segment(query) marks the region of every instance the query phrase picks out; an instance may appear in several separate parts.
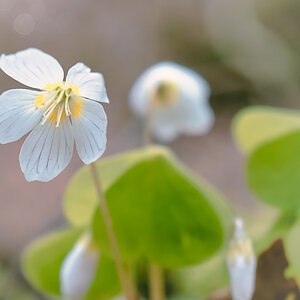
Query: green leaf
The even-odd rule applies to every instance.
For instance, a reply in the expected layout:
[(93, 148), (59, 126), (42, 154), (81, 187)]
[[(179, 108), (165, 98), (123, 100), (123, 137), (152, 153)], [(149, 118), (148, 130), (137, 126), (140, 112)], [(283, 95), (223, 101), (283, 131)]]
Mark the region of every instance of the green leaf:
[(251, 188), (255, 193), (259, 199), (271, 205), (276, 206), (285, 211), (287, 210), (298, 209), (300, 204), (300, 191), (299, 187), (300, 179), (300, 130), (291, 134), (281, 137), (262, 146), (252, 153), (248, 161), (247, 172), (249, 184)]
[(289, 263), (289, 267), (286, 272), (287, 277), (295, 277), (298, 283), (299, 286), (300, 282), (300, 264), (299, 255), (300, 233), (300, 219), (285, 238), (284, 240), (286, 251), (287, 256)]
[[(228, 289), (229, 285), (229, 278), (226, 264), (226, 260), (228, 248), (227, 242), (220, 251), (210, 259), (199, 265), (187, 268), (176, 270), (176, 274), (179, 278), (177, 287), (181, 293), (195, 298), (206, 299), (215, 292), (221, 290)], [(275, 231), (278, 233), (290, 229), (295, 222), (294, 213), (286, 213), (278, 218), (278, 211), (265, 207), (260, 206), (259, 212), (255, 212), (255, 218), (249, 214), (249, 208), (245, 207), (242, 210), (238, 211), (238, 215), (244, 215), (245, 227), (246, 231), (253, 241), (257, 256), (263, 250), (264, 250), (273, 242)]]
[(256, 243), (256, 247), (257, 253), (261, 253), (270, 247), (273, 242), (279, 238), (283, 240), (285, 250), (289, 265), (285, 273), (286, 277), (294, 277), (300, 284), (300, 267), (299, 254), (300, 232), (300, 222), (297, 215), (297, 211), (289, 211), (282, 214), (274, 224), (270, 231), (262, 238)]
[(280, 238), (283, 239), (290, 233), (290, 231), (297, 222), (298, 218), (298, 214), (296, 210), (292, 210), (288, 211), (285, 211), (280, 214), (279, 215), (268, 231), (258, 239), (255, 243), (255, 247), (256, 253), (260, 253), (268, 248), (275, 240)]
[(255, 106), (244, 109), (238, 113), (234, 119), (232, 129), (234, 138), (237, 145), (242, 152), (246, 154), (250, 153), (259, 146), (265, 143), (296, 130), (300, 128), (300, 113), (292, 110), (270, 107), (259, 106)]
[[(222, 244), (231, 213), (225, 203), (216, 194), (209, 185), (203, 182), (200, 183), (185, 170), (166, 149), (159, 147), (152, 147), (137, 151), (140, 158), (107, 189), (106, 196), (114, 227), (124, 261), (132, 261), (143, 258), (169, 268), (194, 264), (206, 259), (219, 249)], [(97, 210), (93, 222), (94, 236), (99, 243), (103, 251), (109, 252), (109, 245), (104, 224), (99, 210)], [(126, 160), (128, 154), (124, 154), (122, 159)], [(92, 186), (86, 186), (87, 190)], [(98, 170), (102, 171), (99, 165)]]
[(210, 259), (199, 265), (193, 267), (181, 269), (177, 270), (177, 275), (179, 279), (179, 290), (183, 292), (189, 296), (195, 297), (195, 299), (207, 299), (213, 292), (224, 289), (229, 285), (229, 281), (226, 264), (226, 258), (227, 250), (225, 246), (217, 255), (215, 255)]
[(60, 295), (59, 272), (60, 266), (64, 258), (69, 251), (80, 236), (83, 231), (79, 229), (73, 230), (71, 228), (50, 234), (35, 241), (26, 249), (23, 256), (22, 265), (24, 274), (28, 281), (37, 289), (44, 292), (55, 295)]
[[(59, 273), (61, 264), (64, 258), (71, 249), (82, 233), (82, 229), (65, 229), (50, 234), (39, 239), (32, 243), (26, 250), (23, 255), (22, 264), (23, 272), (27, 280), (38, 290), (46, 295), (55, 296), (60, 296), (60, 290)], [(119, 283), (114, 263), (110, 258), (104, 255), (101, 255), (95, 279), (85, 300), (95, 300), (108, 298), (117, 294), (120, 290)]]
[(95, 278), (91, 287), (86, 297), (86, 300), (90, 300), (107, 299), (111, 298), (117, 295), (121, 292), (121, 289), (116, 268), (114, 261), (110, 257), (105, 255), (101, 255), (98, 269), (96, 273)]
[[(89, 225), (98, 206), (98, 201), (96, 190), (94, 186), (93, 180), (89, 166), (85, 166), (80, 169), (80, 171), (75, 174), (68, 186), (65, 193), (64, 202), (64, 211), (69, 222), (75, 226), (84, 226)], [(124, 157), (124, 154), (118, 155), (112, 158), (101, 159), (97, 164), (98, 171), (101, 182), (102, 188), (106, 191), (112, 184), (116, 180), (127, 170), (141, 160), (148, 156), (154, 155), (157, 153), (165, 151), (163, 147), (151, 147), (138, 151), (127, 152)]]

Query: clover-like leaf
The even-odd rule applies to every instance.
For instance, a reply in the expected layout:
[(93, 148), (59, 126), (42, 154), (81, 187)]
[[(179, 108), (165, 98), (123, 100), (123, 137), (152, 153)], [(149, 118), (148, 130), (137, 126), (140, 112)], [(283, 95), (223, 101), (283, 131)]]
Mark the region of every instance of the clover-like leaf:
[[(22, 261), (23, 272), (27, 280), (39, 291), (49, 296), (60, 296), (60, 288), (59, 273), (62, 262), (64, 258), (71, 249), (82, 233), (82, 229), (76, 228), (78, 229), (64, 229), (50, 234), (38, 239), (29, 246), (24, 253)], [(118, 279), (114, 263), (111, 258), (101, 254), (99, 264), (94, 281), (87, 296), (84, 300), (92, 300), (105, 299), (113, 296), (120, 292), (119, 280)]]
[(251, 188), (260, 200), (280, 208), (285, 211), (299, 208), (300, 204), (300, 191), (299, 187), (300, 179), (300, 131), (296, 131), (296, 132), (283, 136), (260, 147), (253, 152), (249, 159), (247, 167), (247, 173), (249, 184)]
[[(221, 247), (231, 213), (226, 205), (207, 183), (197, 180), (179, 164), (170, 152), (160, 146), (138, 150), (140, 159), (133, 164), (107, 189), (106, 196), (114, 227), (124, 260), (133, 261), (141, 258), (145, 258), (166, 267), (178, 267), (197, 263), (207, 258)], [(93, 224), (94, 236), (99, 243), (103, 251), (109, 252), (109, 245), (104, 224), (99, 209), (95, 213)], [(126, 159), (128, 154), (124, 154), (122, 159)]]
[(300, 112), (293, 110), (261, 106), (254, 106), (243, 109), (234, 118), (232, 131), (235, 141), (239, 148), (243, 153), (248, 154), (261, 145), (298, 129), (300, 129)]
[[(72, 225), (77, 226), (85, 226), (90, 224), (99, 202), (93, 180), (90, 168), (88, 165), (79, 170), (72, 179), (67, 188), (64, 198), (64, 211), (67, 218)], [(142, 150), (134, 151), (101, 160), (97, 163), (97, 167), (103, 190), (106, 190), (128, 169), (146, 157), (154, 155), (158, 152), (164, 151), (163, 147), (150, 147)]]

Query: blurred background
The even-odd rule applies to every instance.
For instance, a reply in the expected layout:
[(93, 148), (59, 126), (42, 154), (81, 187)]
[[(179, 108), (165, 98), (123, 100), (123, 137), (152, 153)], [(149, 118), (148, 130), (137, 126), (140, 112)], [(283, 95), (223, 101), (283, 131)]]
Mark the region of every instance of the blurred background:
[[(56, 57), (66, 70), (80, 60), (97, 72), (103, 72), (111, 104), (105, 106), (109, 119), (107, 156), (138, 147), (142, 145), (142, 123), (134, 118), (128, 109), (127, 95), (136, 78), (149, 66), (162, 60), (171, 60), (189, 67), (201, 74), (210, 83), (212, 90), (211, 103), (216, 115), (216, 123), (212, 131), (205, 137), (182, 137), (170, 145), (182, 161), (198, 174), (217, 187), (227, 198), (235, 212), (251, 222), (251, 215), (255, 212), (256, 227), (252, 231), (263, 229), (272, 212), (269, 208), (267, 213), (248, 191), (243, 177), (243, 159), (233, 143), (231, 136), (231, 118), (243, 107), (254, 104), (262, 104), (299, 108), (300, 48), (299, 30), (300, 20), (300, 2), (296, 0), (156, 0), (149, 1), (131, 0), (0, 0), (0, 53), (12, 53), (30, 47), (36, 47)], [(76, 155), (67, 169), (50, 183), (26, 182), (19, 166), (18, 156), (23, 140), (0, 147), (0, 299), (43, 299), (28, 288), (20, 275), (18, 263), (21, 250), (37, 236), (65, 224), (62, 212), (62, 197), (66, 184), (82, 163)], [(0, 79), (0, 92), (22, 86), (2, 72)]]

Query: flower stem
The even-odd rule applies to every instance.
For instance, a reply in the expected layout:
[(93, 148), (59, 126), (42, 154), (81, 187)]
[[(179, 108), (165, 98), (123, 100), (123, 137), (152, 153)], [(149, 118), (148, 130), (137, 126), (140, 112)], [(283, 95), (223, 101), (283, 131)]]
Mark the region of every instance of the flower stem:
[(115, 233), (113, 227), (112, 221), (105, 196), (101, 186), (100, 179), (98, 174), (97, 169), (94, 163), (91, 163), (91, 169), (96, 189), (103, 218), (106, 228), (111, 248), (113, 256), (116, 266), (118, 274), (122, 288), (127, 300), (136, 300), (136, 290), (132, 280), (128, 275), (126, 271), (122, 262), (120, 252), (117, 241)]
[(150, 263), (149, 268), (150, 290), (150, 294), (151, 300), (162, 300), (165, 298), (164, 291), (164, 277), (163, 270), (159, 265), (152, 263)]

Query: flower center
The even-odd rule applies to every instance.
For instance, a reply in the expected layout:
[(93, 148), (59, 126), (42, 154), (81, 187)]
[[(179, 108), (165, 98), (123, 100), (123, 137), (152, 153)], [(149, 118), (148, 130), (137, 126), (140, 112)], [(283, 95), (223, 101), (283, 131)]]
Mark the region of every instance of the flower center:
[(69, 115), (76, 117), (81, 115), (82, 98), (80, 96), (78, 88), (64, 82), (60, 82), (62, 83), (47, 85), (44, 92), (40, 94), (36, 99), (35, 103), (35, 107), (44, 111), (43, 117), (41, 123), (42, 126), (48, 120), (55, 123), (56, 127), (59, 127), (60, 123), (66, 119)]
[(175, 104), (178, 101), (179, 97), (179, 90), (178, 85), (173, 82), (165, 80), (164, 80), (162, 81), (161, 81), (153, 88), (151, 96), (150, 96), (152, 104), (156, 106), (163, 107)]

